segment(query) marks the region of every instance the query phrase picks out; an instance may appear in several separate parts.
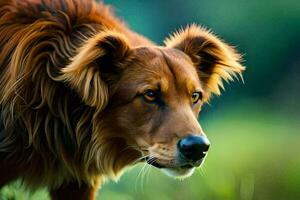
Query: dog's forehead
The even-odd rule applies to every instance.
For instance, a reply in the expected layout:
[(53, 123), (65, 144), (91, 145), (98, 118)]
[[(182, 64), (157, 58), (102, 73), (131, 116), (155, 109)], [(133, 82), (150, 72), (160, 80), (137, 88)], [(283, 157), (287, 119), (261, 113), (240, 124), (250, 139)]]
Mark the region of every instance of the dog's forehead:
[(198, 77), (196, 68), (193, 64), (190, 58), (184, 53), (176, 49), (168, 48), (160, 49), (163, 56), (164, 61), (171, 72), (172, 72), (176, 79), (187, 79), (192, 80), (197, 82), (199, 80)]
[(167, 84), (170, 85), (171, 82), (173, 82), (177, 85), (187, 86), (200, 88), (200, 83), (199, 78), (197, 74), (197, 70), (188, 56), (182, 52), (178, 50), (170, 48), (156, 47), (142, 47), (137, 49), (136, 50), (136, 56), (139, 63), (139, 67), (143, 68), (143, 74), (147, 75), (147, 79), (151, 78), (155, 80), (152, 81), (158, 80)]

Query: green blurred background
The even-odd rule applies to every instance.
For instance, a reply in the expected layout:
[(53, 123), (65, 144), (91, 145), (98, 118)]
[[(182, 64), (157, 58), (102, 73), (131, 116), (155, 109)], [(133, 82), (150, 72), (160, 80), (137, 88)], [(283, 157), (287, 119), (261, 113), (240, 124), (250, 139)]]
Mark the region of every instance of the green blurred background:
[[(158, 44), (162, 44), (165, 37), (176, 29), (194, 22), (210, 28), (226, 41), (235, 46), (244, 56), (244, 64), (247, 68), (244, 77), (245, 83), (237, 82), (226, 86), (226, 92), (220, 97), (215, 97), (210, 105), (206, 105), (200, 117), (200, 121), (212, 144), (208, 157), (204, 166), (195, 173), (191, 178), (183, 180), (174, 180), (164, 175), (156, 169), (142, 164), (133, 168), (125, 173), (117, 183), (111, 181), (103, 187), (98, 196), (102, 200), (148, 200), (152, 199), (167, 200), (283, 200), (296, 200), (300, 199), (300, 66), (300, 0), (256, 0), (252, 1), (242, 0), (155, 0), (148, 1), (136, 0), (125, 1), (115, 0), (104, 1), (110, 4), (115, 8), (116, 14), (126, 21), (132, 29), (150, 38)], [(48, 199), (46, 191), (42, 190), (32, 194), (23, 191), (22, 187), (16, 183), (1, 189), (0, 194), (0, 200), (7, 199), (25, 200), (30, 199), (39, 200)]]

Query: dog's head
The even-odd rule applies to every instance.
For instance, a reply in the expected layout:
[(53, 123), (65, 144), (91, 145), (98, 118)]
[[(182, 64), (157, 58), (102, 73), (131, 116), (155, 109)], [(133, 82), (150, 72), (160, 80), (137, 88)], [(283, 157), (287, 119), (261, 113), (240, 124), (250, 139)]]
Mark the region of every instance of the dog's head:
[(201, 165), (209, 149), (210, 143), (198, 122), (199, 113), (203, 104), (208, 101), (212, 93), (219, 94), (222, 87), (222, 79), (227, 81), (240, 74), (245, 68), (239, 64), (240, 56), (233, 49), (208, 31), (193, 24), (182, 31), (176, 33), (165, 41), (165, 46), (147, 46), (131, 47), (126, 38), (121, 34), (113, 32), (104, 32), (97, 35), (88, 41), (73, 60), (70, 65), (63, 69), (63, 76), (78, 92), (86, 104), (101, 112), (102, 119), (109, 123), (112, 136), (125, 139), (127, 148), (132, 148), (138, 150), (143, 158), (150, 164), (163, 170), (172, 176), (183, 177), (191, 175), (195, 168)]

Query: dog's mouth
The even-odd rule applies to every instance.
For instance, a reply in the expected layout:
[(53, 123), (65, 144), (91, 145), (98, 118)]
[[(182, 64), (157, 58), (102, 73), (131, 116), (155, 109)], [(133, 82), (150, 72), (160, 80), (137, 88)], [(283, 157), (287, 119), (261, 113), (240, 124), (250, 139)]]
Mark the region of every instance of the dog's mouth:
[(191, 163), (181, 162), (183, 163), (178, 162), (178, 164), (174, 162), (167, 162), (163, 160), (160, 160), (156, 158), (153, 158), (147, 157), (145, 160), (148, 164), (163, 171), (166, 174), (174, 178), (184, 178), (188, 177), (192, 175), (196, 167), (198, 167), (203, 163), (204, 159), (196, 163)]
[(145, 160), (147, 161), (147, 163), (157, 168), (162, 169), (160, 168), (165, 168), (165, 166), (160, 164), (159, 163), (155, 161), (150, 161), (149, 159)]
[(182, 164), (178, 164), (174, 165), (173, 163), (173, 165), (169, 164), (163, 164), (159, 162), (159, 159), (155, 158), (150, 158), (148, 157), (145, 159), (148, 164), (153, 166), (159, 169), (164, 168), (178, 168), (187, 169), (191, 168), (198, 167), (202, 164), (203, 160), (202, 158), (200, 161), (193, 163), (182, 162), (184, 163)]
[(196, 166), (194, 166), (191, 164), (187, 164), (175, 166), (170, 166), (161, 164), (156, 161), (152, 161), (148, 159), (147, 160), (146, 159), (147, 163), (159, 169), (164, 168), (178, 168), (187, 169), (195, 167)]

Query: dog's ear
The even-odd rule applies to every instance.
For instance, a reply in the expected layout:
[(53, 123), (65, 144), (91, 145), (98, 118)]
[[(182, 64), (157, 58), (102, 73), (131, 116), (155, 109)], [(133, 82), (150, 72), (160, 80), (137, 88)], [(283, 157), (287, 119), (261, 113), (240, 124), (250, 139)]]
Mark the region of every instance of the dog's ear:
[(95, 107), (101, 110), (107, 105), (109, 95), (108, 92), (109, 85), (110, 85), (117, 81), (128, 60), (131, 50), (130, 46), (125, 37), (121, 34), (114, 32), (102, 32), (89, 39), (79, 50), (77, 55), (71, 60), (71, 63), (62, 69), (61, 79), (71, 85), (79, 94), (85, 103), (90, 106)]
[(187, 54), (191, 59), (194, 64), (197, 68), (200, 80), (203, 86), (205, 93), (205, 99), (208, 100), (212, 93), (219, 95), (220, 93), (220, 87), (223, 88), (222, 79), (226, 81), (232, 81), (237, 75), (241, 76), (241, 72), (245, 69), (240, 63), (241, 56), (231, 47), (225, 43), (216, 36), (209, 31), (204, 28), (200, 27), (196, 25), (192, 25), (180, 31), (175, 33), (165, 40), (165, 45), (168, 47), (175, 48), (180, 50)]

